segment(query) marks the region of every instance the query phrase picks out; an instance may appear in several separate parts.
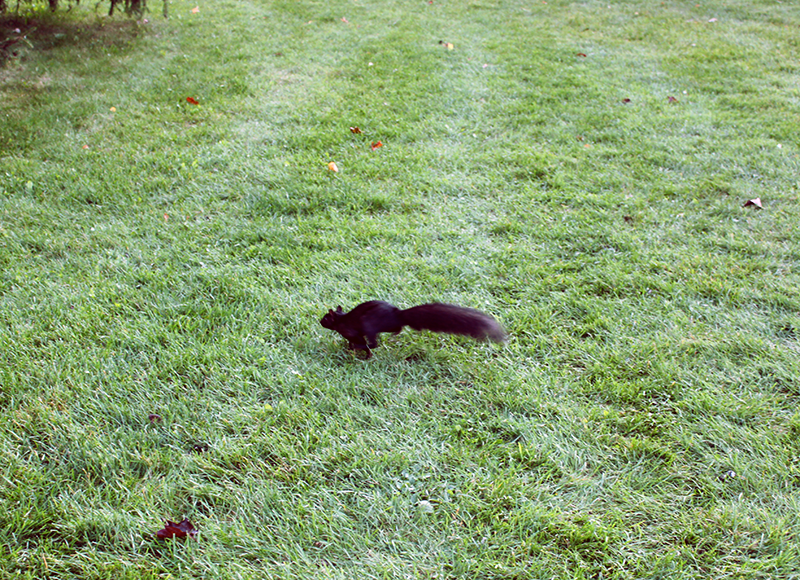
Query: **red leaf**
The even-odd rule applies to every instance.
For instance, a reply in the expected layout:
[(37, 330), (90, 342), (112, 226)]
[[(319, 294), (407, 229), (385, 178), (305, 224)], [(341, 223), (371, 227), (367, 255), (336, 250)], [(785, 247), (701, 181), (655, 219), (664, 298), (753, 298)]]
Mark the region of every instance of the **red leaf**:
[(362, 131), (359, 127), (355, 126), (356, 127), (350, 127), (350, 129), (351, 133), (356, 134), (361, 134), (362, 132)]
[(178, 523), (167, 520), (165, 527), (156, 533), (156, 537), (161, 540), (173, 538), (179, 538), (194, 537), (197, 535), (197, 531), (188, 519), (185, 519)]
[(378, 148), (382, 147), (383, 145), (381, 141), (376, 141), (378, 142), (373, 142), (371, 145), (371, 149), (374, 151)]
[(622, 98), (622, 103), (626, 104), (631, 102), (631, 99), (629, 98), (624, 98), (623, 100)]
[(195, 99), (192, 97), (187, 97), (186, 101), (190, 104), (195, 105), (199, 105), (199, 102)]
[(760, 198), (756, 198), (748, 200), (743, 204), (743, 207), (748, 207), (752, 206), (758, 209), (762, 209), (763, 207)]
[(671, 103), (677, 103), (678, 101), (678, 99), (672, 96), (668, 96), (668, 102)]
[(586, 57), (588, 56), (584, 53), (577, 53), (577, 55), (575, 56), (582, 57)]

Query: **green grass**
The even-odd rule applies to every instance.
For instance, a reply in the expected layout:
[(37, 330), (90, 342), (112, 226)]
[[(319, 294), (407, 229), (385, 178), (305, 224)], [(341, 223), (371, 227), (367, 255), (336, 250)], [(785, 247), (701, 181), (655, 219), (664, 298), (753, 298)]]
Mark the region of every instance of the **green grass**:
[[(82, 4), (68, 15), (18, 17), (0, 25), (0, 39), (28, 33), (0, 74), (0, 578), (565, 578), (800, 578), (800, 271), (799, 12), (789, 1), (609, 2), (267, 0), (203, 3), (176, 0), (166, 22), (154, 11), (148, 22), (104, 19)], [(359, 360), (319, 320), (327, 308), (378, 298), (406, 307), (435, 299), (480, 308), (502, 320), (512, 339), (500, 347), (422, 332), (385, 337), (370, 362)], [(185, 517), (201, 531), (195, 542), (158, 542), (153, 537), (165, 520)], [(741, 207), (758, 196), (764, 210)]]

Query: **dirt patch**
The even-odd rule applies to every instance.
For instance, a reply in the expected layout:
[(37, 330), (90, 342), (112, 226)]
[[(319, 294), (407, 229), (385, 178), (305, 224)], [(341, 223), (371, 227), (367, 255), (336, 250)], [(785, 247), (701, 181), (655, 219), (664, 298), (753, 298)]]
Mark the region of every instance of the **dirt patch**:
[(97, 47), (116, 47), (121, 48), (127, 45), (143, 33), (144, 27), (138, 22), (132, 19), (116, 20), (101, 17), (94, 21), (80, 21), (58, 20), (56, 16), (44, 15), (35, 17), (8, 15), (0, 18), (0, 65), (12, 59), (23, 59), (32, 52), (53, 50), (63, 46), (78, 46), (86, 48)]

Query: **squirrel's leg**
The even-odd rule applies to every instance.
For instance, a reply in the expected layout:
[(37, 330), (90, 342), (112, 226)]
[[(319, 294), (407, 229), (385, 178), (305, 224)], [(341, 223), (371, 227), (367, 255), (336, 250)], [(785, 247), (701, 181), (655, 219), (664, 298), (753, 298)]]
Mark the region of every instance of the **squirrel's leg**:
[(361, 350), (366, 352), (365, 360), (372, 357), (372, 353), (369, 346), (365, 343), (367, 342), (360, 343), (349, 341), (349, 348), (356, 351)]
[(350, 348), (356, 351), (356, 352), (360, 350), (366, 353), (364, 360), (366, 360), (372, 357), (372, 352), (370, 349), (370, 347), (365, 344), (358, 344), (350, 343)]

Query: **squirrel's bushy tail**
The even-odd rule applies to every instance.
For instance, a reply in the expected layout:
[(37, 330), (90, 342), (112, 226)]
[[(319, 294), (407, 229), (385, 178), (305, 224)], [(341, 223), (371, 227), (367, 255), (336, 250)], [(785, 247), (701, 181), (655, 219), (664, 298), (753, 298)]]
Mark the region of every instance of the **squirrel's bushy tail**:
[(477, 310), (450, 304), (440, 303), (432, 303), (417, 306), (401, 311), (403, 322), (415, 330), (425, 330), (469, 336), (478, 340), (490, 339), (495, 342), (503, 342), (506, 338), (506, 333), (500, 324), (489, 315)]

